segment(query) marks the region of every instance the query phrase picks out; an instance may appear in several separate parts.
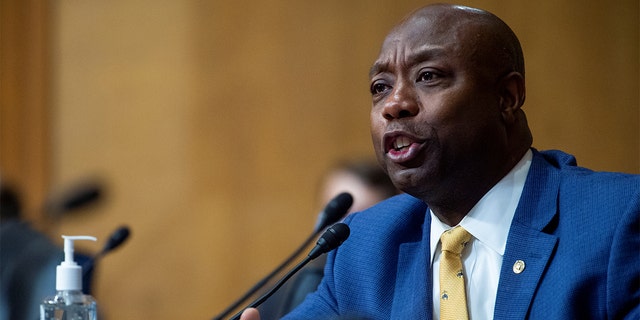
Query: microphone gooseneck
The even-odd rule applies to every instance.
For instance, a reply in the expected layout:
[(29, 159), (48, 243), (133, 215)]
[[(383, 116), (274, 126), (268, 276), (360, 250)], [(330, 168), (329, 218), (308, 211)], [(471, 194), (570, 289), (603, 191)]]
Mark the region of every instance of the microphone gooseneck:
[[(245, 308), (256, 308), (270, 297), (288, 280), (308, 263), (322, 254), (326, 253), (338, 247), (350, 236), (350, 228), (345, 223), (337, 223), (327, 229), (317, 242), (316, 246), (310, 251), (306, 258), (299, 263), (280, 280), (276, 284), (273, 288)], [(244, 309), (233, 316), (230, 320), (239, 320)]]
[(315, 239), (318, 234), (328, 226), (334, 224), (345, 216), (353, 202), (353, 198), (351, 194), (345, 192), (338, 195), (328, 202), (324, 209), (319, 215), (318, 221), (313, 231), (305, 241), (282, 263), (252, 287), (243, 295), (219, 314), (212, 319), (217, 320), (221, 320), (242, 304), (268, 283), (272, 278), (278, 274), (297, 257), (301, 254), (306, 247)]

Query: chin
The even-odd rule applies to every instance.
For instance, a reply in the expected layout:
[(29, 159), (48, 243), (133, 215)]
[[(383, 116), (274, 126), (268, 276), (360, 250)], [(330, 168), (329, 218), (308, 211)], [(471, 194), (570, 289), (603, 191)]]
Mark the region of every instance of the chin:
[(422, 181), (422, 177), (418, 173), (416, 169), (402, 169), (400, 170), (395, 170), (389, 171), (390, 178), (396, 187), (405, 192), (409, 192), (406, 190), (412, 190), (420, 187), (420, 181)]
[(396, 187), (400, 190), (417, 198), (424, 199), (430, 193), (429, 190), (432, 190), (438, 187), (440, 179), (438, 175), (434, 172), (430, 172), (424, 168), (420, 167), (418, 168), (406, 168), (399, 170), (393, 170), (389, 172), (390, 178)]

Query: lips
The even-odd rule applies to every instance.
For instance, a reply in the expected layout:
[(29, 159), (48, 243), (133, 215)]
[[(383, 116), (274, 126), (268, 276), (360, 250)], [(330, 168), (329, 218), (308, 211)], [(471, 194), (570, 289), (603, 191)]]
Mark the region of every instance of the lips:
[(391, 161), (398, 163), (404, 163), (412, 160), (417, 157), (419, 152), (425, 144), (425, 140), (413, 136), (405, 132), (393, 132), (385, 134), (383, 142), (385, 149), (384, 149), (387, 156)]

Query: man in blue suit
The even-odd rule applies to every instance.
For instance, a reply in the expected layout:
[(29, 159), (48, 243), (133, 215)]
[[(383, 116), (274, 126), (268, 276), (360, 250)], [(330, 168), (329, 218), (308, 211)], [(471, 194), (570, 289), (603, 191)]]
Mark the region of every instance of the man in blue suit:
[[(390, 199), (346, 219), (352, 234), (343, 245), (329, 255), (324, 278), (317, 290), (285, 319), (446, 319), (439, 310), (449, 297), (440, 290), (439, 267), (443, 260), (440, 237), (443, 232), (458, 226), (469, 232), (471, 237), (460, 255), (466, 300), (463, 318), (480, 319), (640, 319), (640, 176), (599, 172), (578, 167), (573, 156), (557, 151), (540, 152), (532, 148), (532, 137), (522, 108), (525, 98), (524, 60), (518, 39), (507, 25), (492, 13), (467, 7), (438, 4), (419, 9), (403, 20), (385, 39), (379, 56), (370, 73), (372, 139), (379, 162), (399, 189), (407, 193)], [(257, 319), (257, 312), (253, 308), (243, 313), (243, 319)]]

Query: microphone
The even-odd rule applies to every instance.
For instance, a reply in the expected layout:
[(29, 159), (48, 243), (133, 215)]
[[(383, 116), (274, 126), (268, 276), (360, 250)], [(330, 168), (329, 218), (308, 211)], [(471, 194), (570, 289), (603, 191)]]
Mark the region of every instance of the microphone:
[[(350, 229), (345, 223), (338, 223), (330, 227), (329, 227), (317, 242), (316, 246), (309, 252), (306, 258), (299, 263), (280, 280), (279, 280), (277, 284), (265, 294), (256, 300), (245, 308), (256, 308), (276, 292), (283, 284), (308, 263), (319, 256), (336, 248), (342, 244), (350, 235)], [(244, 309), (233, 316), (230, 320), (239, 320)]]
[(130, 229), (126, 226), (121, 226), (112, 233), (105, 244), (101, 251), (92, 257), (85, 261), (82, 268), (83, 272), (83, 291), (87, 294), (91, 294), (91, 280), (96, 263), (100, 259), (106, 254), (111, 252), (119, 247), (127, 240), (130, 235)]
[(316, 225), (314, 228), (314, 233), (318, 233), (324, 229), (328, 226), (333, 224), (339, 221), (346, 213), (349, 209), (353, 203), (353, 198), (351, 194), (344, 192), (339, 194), (335, 197), (325, 206), (324, 210), (320, 212)]
[(85, 181), (70, 188), (57, 197), (51, 199), (45, 203), (44, 211), (51, 217), (56, 219), (59, 218), (65, 214), (87, 206), (87, 205), (95, 203), (103, 197), (103, 186), (99, 183), (95, 181)]
[(339, 194), (329, 201), (325, 207), (320, 213), (315, 227), (313, 231), (307, 239), (282, 263), (271, 272), (258, 282), (243, 295), (214, 318), (214, 320), (220, 320), (229, 314), (269, 282), (273, 277), (279, 273), (297, 257), (313, 240), (319, 233), (327, 227), (335, 223), (345, 216), (353, 202), (353, 197), (347, 192)]
[(103, 256), (108, 253), (114, 250), (124, 243), (128, 238), (130, 234), (130, 229), (126, 226), (121, 226), (112, 233), (109, 238), (107, 242), (101, 251), (97, 254), (96, 258)]
[(99, 185), (87, 185), (79, 189), (74, 191), (74, 193), (70, 194), (67, 199), (61, 203), (61, 209), (64, 211), (71, 211), (81, 207), (89, 203), (95, 202), (101, 197), (102, 191)]

